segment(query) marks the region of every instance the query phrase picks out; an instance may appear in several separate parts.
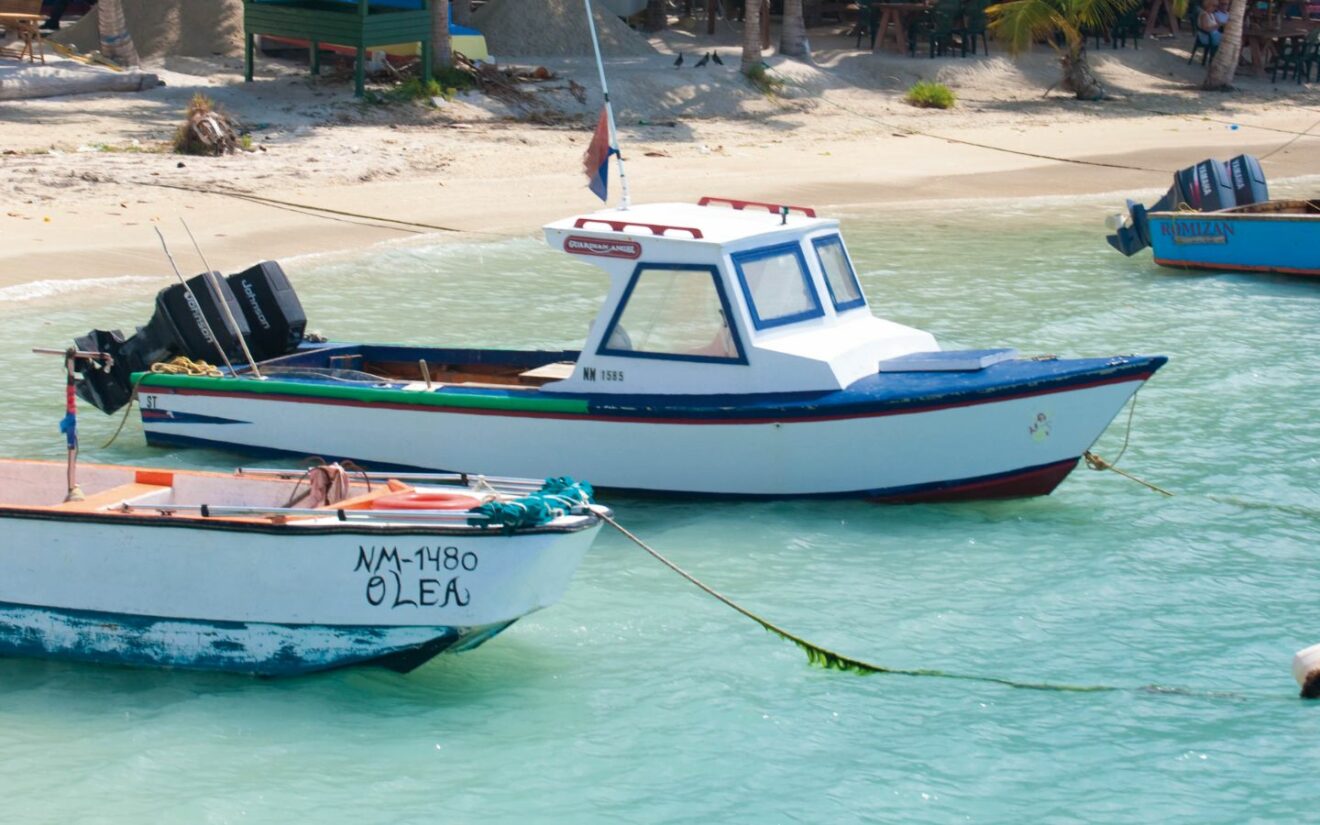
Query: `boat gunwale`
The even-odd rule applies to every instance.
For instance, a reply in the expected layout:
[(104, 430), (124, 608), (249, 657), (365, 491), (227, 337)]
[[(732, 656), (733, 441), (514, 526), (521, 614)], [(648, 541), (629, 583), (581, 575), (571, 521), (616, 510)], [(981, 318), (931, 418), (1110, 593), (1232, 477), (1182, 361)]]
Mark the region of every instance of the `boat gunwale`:
[[(83, 511), (61, 510), (53, 506), (17, 506), (0, 504), (0, 521), (7, 518), (72, 522), (91, 522), (141, 527), (222, 530), (298, 536), (316, 536), (340, 534), (369, 535), (465, 536), (475, 538), (515, 538), (519, 536), (542, 534), (570, 534), (593, 528), (602, 522), (598, 515), (589, 511), (580, 514), (581, 520), (570, 524), (548, 524), (535, 527), (521, 527), (507, 534), (498, 526), (427, 524), (407, 524), (400, 522), (373, 523), (365, 520), (335, 521), (331, 523), (309, 523), (305, 518), (290, 518), (281, 523), (266, 517), (205, 516), (175, 513), (171, 515), (161, 513), (147, 514), (144, 509)], [(337, 510), (326, 509), (326, 518), (334, 518)], [(167, 505), (158, 505), (163, 509), (169, 509)]]
[[(280, 402), (481, 415), (511, 415), (532, 418), (562, 418), (620, 423), (636, 422), (708, 425), (728, 425), (785, 421), (810, 422), (909, 414), (1076, 390), (1112, 383), (1148, 380), (1168, 359), (1158, 354), (1089, 359), (1060, 359), (1041, 363), (1090, 363), (1073, 371), (1022, 377), (980, 387), (932, 389), (915, 394), (895, 393), (890, 397), (869, 396), (859, 384), (881, 380), (894, 383), (914, 375), (963, 375), (967, 373), (875, 373), (841, 390), (714, 396), (586, 394), (569, 398), (543, 399), (560, 403), (543, 406), (532, 402), (541, 400), (507, 395), (505, 389), (471, 388), (461, 393), (432, 392), (427, 394), (396, 389), (352, 388), (308, 382), (240, 381), (195, 376), (148, 374), (139, 389), (158, 387), (170, 394), (219, 397), (250, 395), (279, 396)], [(143, 423), (170, 423), (168, 418), (153, 418), (143, 409)], [(975, 372), (982, 373), (1004, 366), (994, 365)], [(1026, 358), (1002, 364), (1022, 364)], [(445, 403), (457, 396), (461, 403)]]

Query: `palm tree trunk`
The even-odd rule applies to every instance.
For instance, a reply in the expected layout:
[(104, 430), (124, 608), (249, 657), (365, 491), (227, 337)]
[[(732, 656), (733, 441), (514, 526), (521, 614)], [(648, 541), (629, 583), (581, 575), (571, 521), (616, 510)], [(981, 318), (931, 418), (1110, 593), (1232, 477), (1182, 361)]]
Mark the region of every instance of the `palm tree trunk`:
[(432, 23), (432, 70), (437, 71), (449, 68), (452, 64), (452, 43), (449, 30), (449, 0), (429, 0), (433, 8)]
[(746, 0), (743, 25), (743, 45), (740, 70), (745, 74), (749, 74), (755, 67), (760, 65), (762, 52), (760, 26), (761, 4), (760, 0)]
[(647, 0), (644, 29), (649, 32), (661, 31), (667, 27), (667, 0)]
[(103, 56), (121, 65), (136, 66), (141, 63), (126, 25), (121, 0), (102, 0), (97, 9), (99, 37)]
[(1226, 90), (1230, 89), (1241, 55), (1245, 15), (1248, 0), (1231, 0), (1229, 10), (1229, 19), (1225, 26), (1219, 47), (1209, 66), (1202, 88), (1208, 90)]
[(471, 26), (472, 10), (470, 0), (454, 0), (452, 11), (452, 15), (454, 23), (467, 27)]
[(785, 55), (795, 57), (809, 57), (805, 24), (803, 14), (803, 0), (784, 0), (783, 15), (779, 53)]
[(1068, 46), (1060, 58), (1063, 69), (1063, 77), (1061, 85), (1064, 90), (1074, 93), (1078, 100), (1102, 100), (1106, 95), (1104, 88), (1089, 66), (1084, 45)]

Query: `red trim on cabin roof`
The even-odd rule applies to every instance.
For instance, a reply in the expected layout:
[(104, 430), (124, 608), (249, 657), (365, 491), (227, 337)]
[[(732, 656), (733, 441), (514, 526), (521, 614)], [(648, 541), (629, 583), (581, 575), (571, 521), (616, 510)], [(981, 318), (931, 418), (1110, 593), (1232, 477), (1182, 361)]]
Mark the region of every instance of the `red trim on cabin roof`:
[(807, 217), (813, 218), (817, 217), (815, 209), (810, 207), (735, 199), (709, 196), (702, 196), (698, 202), (698, 206), (707, 206), (713, 204), (728, 204), (732, 209), (740, 211), (748, 207), (763, 208), (772, 213), (777, 214), (783, 210), (800, 212)]

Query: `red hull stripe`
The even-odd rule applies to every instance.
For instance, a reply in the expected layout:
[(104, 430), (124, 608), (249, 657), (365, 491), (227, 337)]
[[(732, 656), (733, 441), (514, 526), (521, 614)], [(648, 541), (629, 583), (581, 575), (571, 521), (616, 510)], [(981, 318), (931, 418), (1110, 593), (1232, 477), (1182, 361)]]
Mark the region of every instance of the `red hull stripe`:
[(1201, 262), (1167, 259), (1157, 257), (1153, 260), (1159, 265), (1173, 268), (1214, 270), (1219, 271), (1244, 271), (1274, 273), (1305, 276), (1320, 277), (1320, 269), (1304, 269), (1285, 267), (1254, 266), (1242, 264), (1236, 264)]
[(1018, 473), (972, 481), (941, 488), (928, 488), (907, 493), (874, 496), (871, 500), (884, 503), (933, 503), (1006, 498), (1019, 498), (1046, 495), (1053, 491), (1076, 466), (1079, 459), (1074, 458), (1053, 464), (1034, 468)]
[(1038, 389), (1017, 393), (927, 405), (838, 414), (815, 414), (797, 415), (787, 410), (782, 415), (739, 418), (605, 415), (551, 413), (530, 411), (428, 406), (372, 402), (264, 393), (259, 396), (246, 393), (170, 388), (151, 388), (152, 394), (230, 398), (263, 398), (288, 403), (471, 415), (579, 421), (684, 425), (739, 425), (781, 423), (812, 423), (915, 414), (1049, 395), (1129, 382), (1142, 383), (1151, 377), (1152, 372), (1129, 374), (1058, 387)]

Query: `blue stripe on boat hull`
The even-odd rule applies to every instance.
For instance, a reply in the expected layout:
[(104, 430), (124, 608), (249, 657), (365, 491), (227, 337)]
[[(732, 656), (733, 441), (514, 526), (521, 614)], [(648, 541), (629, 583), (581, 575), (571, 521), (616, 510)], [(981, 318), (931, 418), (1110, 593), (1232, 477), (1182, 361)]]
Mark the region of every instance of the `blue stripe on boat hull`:
[(0, 602), (0, 656), (59, 659), (102, 664), (205, 670), (268, 676), (290, 676), (356, 665), (380, 665), (406, 672), (447, 650), (469, 650), (487, 641), (512, 622), (478, 627), (409, 627), (300, 625), (206, 621), (50, 608)]

